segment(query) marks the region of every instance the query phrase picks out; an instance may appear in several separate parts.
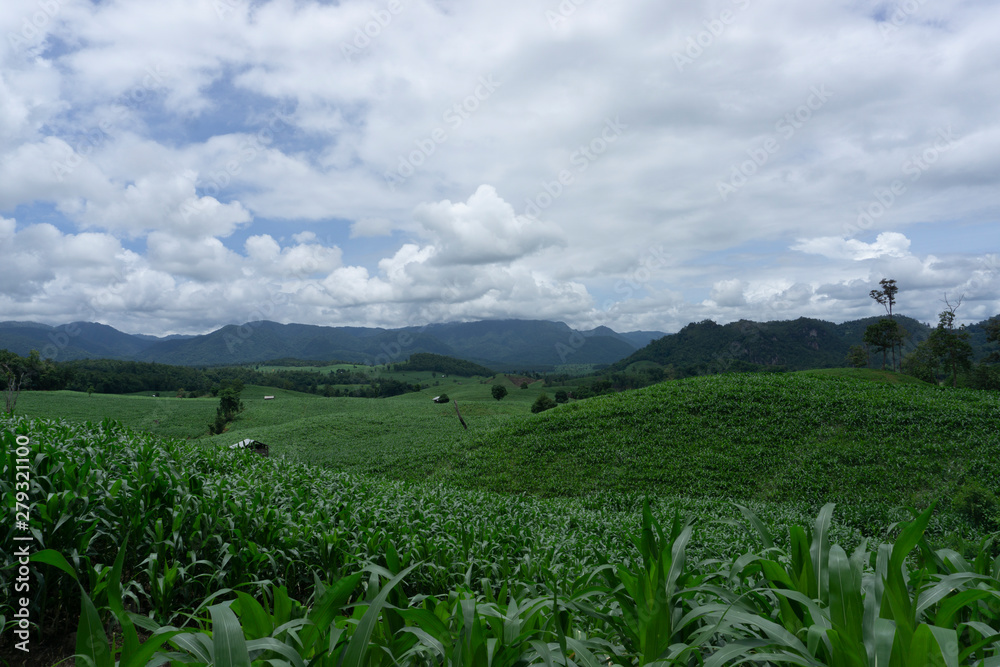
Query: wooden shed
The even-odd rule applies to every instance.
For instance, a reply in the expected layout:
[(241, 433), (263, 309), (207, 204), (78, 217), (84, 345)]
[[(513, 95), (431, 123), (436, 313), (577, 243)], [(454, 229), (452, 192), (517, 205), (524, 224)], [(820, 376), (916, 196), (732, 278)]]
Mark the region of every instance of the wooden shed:
[(245, 439), (230, 446), (230, 449), (248, 449), (263, 456), (269, 456), (269, 449), (266, 444), (252, 439)]

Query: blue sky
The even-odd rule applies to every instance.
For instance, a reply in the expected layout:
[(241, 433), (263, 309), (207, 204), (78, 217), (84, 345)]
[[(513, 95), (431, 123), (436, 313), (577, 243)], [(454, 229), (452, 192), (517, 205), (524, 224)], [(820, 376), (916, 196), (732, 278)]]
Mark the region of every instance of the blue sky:
[(86, 318), (136, 333), (199, 333), (261, 317), (284, 322), (395, 327), (445, 321), (516, 317), (560, 320), (580, 328), (675, 331), (691, 321), (778, 320), (806, 316), (841, 321), (882, 312), (867, 296), (882, 277), (898, 280), (900, 312), (934, 323), (944, 298), (965, 297), (958, 318), (969, 323), (1000, 313), (1000, 43), (1000, 6), (985, 2), (818, 2), (798, 5), (764, 0), (693, 2), (375, 0), (329, 3), (312, 0), (163, 0), (154, 4), (106, 0), (6, 0), (0, 29), (0, 319), (62, 323)]

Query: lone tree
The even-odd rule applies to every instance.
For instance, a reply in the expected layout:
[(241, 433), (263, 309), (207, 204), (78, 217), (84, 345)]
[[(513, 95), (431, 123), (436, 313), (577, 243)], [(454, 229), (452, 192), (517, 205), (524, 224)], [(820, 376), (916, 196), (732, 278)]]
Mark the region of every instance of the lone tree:
[(22, 357), (5, 349), (0, 351), (0, 370), (4, 383), (5, 413), (9, 415), (13, 415), (19, 395), (22, 389), (30, 385), (31, 379), (42, 372), (44, 364), (37, 350), (31, 350), (28, 357)]
[(887, 351), (894, 347), (899, 334), (900, 329), (894, 321), (886, 318), (882, 318), (876, 323), (868, 326), (863, 337), (863, 342), (871, 348), (877, 351), (881, 351), (883, 359), (882, 364), (882, 370), (886, 370), (887, 356)]
[(929, 337), (930, 348), (933, 354), (945, 368), (951, 371), (953, 388), (957, 386), (958, 369), (968, 370), (971, 368), (972, 348), (968, 341), (969, 336), (963, 324), (956, 329), (954, 325), (956, 312), (965, 297), (960, 297), (954, 306), (950, 303), (945, 295), (944, 302), (947, 308), (939, 314), (939, 324)]
[(213, 434), (220, 434), (224, 432), (227, 424), (235, 420), (237, 414), (243, 411), (244, 407), (240, 397), (243, 387), (242, 382), (237, 381), (233, 383), (223, 386), (218, 393), (220, 401), (217, 411), (215, 421), (209, 425), (209, 431)]
[(887, 279), (883, 278), (880, 282), (881, 290), (871, 290), (869, 296), (885, 308), (890, 325), (879, 325), (883, 330), (882, 335), (890, 345), (892, 356), (892, 370), (897, 370), (896, 355), (896, 346), (900, 347), (900, 362), (902, 355), (902, 342), (906, 332), (895, 320), (893, 316), (893, 308), (896, 302), (895, 296), (899, 289), (894, 279)]
[(499, 401), (503, 399), (508, 393), (507, 387), (499, 384), (494, 384), (491, 388), (491, 393), (493, 398)]

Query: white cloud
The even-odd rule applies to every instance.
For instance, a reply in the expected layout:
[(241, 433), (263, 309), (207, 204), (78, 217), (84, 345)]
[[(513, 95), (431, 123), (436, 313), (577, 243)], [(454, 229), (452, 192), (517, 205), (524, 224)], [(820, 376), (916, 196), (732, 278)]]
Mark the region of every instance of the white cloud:
[(554, 225), (517, 215), (512, 206), (499, 197), (494, 187), (482, 184), (466, 203), (453, 203), (447, 200), (433, 204), (421, 204), (415, 209), (414, 216), (436, 248), (435, 261), (444, 264), (487, 264), (517, 259), (546, 247), (564, 242), (563, 236)]
[(873, 243), (865, 243), (856, 239), (847, 239), (840, 237), (822, 237), (798, 241), (791, 249), (806, 253), (817, 254), (833, 259), (844, 259), (856, 261), (870, 260), (883, 257), (900, 258), (908, 256), (911, 242), (904, 234), (893, 232), (884, 232), (879, 234)]
[[(890, 27), (874, 19), (892, 8), (868, 3), (731, 3), (732, 20), (713, 35), (722, 4), (587, 1), (552, 25), (543, 6), (528, 0), (500, 4), (409, 1), (387, 21), (371, 23), (380, 3), (267, 0), (253, 3), (168, 0), (156, 3), (8, 0), (0, 17), (0, 35), (23, 35), (0, 51), (0, 242), (7, 251), (1, 308), (13, 316), (63, 322), (78, 305), (102, 297), (107, 317), (144, 331), (205, 329), (265, 308), (277, 319), (364, 324), (497, 316), (561, 318), (582, 325), (673, 330), (693, 320), (816, 316), (837, 320), (870, 314), (867, 292), (883, 276), (897, 277), (914, 314), (933, 320), (942, 292), (966, 292), (968, 317), (999, 309), (995, 236), (987, 233), (997, 221), (1000, 168), (1000, 42), (1000, 7), (989, 3), (924, 3)], [(59, 6), (30, 36), (21, 34), (40, 6)], [(648, 261), (658, 247), (670, 261)], [(616, 117), (623, 129), (606, 135)], [(723, 200), (719, 183), (734, 187)]]

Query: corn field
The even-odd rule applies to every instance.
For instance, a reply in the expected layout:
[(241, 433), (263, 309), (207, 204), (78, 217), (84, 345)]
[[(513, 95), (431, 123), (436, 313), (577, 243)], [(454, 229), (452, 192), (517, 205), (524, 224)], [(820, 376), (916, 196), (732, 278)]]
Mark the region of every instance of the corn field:
[[(0, 423), (6, 455), (0, 489), (9, 508), (17, 496), (14, 459), (18, 435), (30, 439), (32, 564), (31, 611), (33, 636), (43, 639), (76, 631), (76, 664), (100, 667), (168, 664), (238, 666), (482, 665), (486, 667), (781, 664), (847, 666), (1000, 665), (1000, 559), (993, 537), (985, 539), (972, 556), (931, 546), (925, 533), (936, 508), (913, 511), (883, 540), (867, 540), (837, 527), (834, 504), (825, 505), (807, 525), (777, 529), (746, 504), (732, 507), (736, 518), (724, 527), (655, 511), (648, 502), (632, 513), (576, 500), (548, 504), (525, 498), (335, 474), (277, 457), (270, 459), (132, 432), (115, 422), (79, 424), (17, 417)], [(13, 626), (14, 527), (8, 527), (0, 567), (0, 622), (6, 636)], [(740, 535), (736, 552), (712, 553), (698, 535), (721, 530)]]

